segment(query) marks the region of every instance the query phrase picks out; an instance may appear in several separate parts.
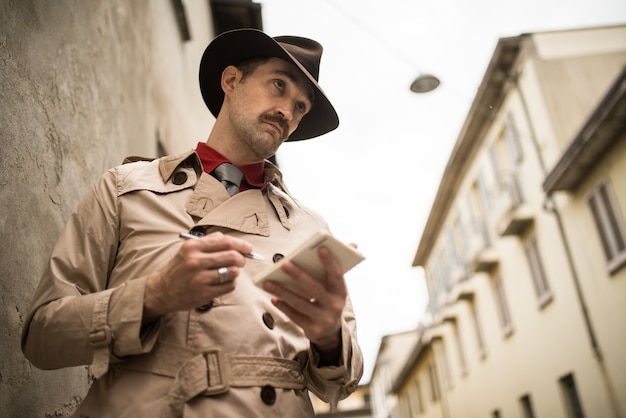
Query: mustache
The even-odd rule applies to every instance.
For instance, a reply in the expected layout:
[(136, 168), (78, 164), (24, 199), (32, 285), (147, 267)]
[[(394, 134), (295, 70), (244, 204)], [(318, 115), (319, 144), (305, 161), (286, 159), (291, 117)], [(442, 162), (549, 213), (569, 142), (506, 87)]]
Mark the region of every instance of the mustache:
[(283, 132), (284, 136), (286, 136), (289, 134), (289, 130), (287, 122), (280, 116), (278, 115), (266, 114), (262, 114), (259, 118), (261, 122), (270, 122), (278, 124), (281, 128)]

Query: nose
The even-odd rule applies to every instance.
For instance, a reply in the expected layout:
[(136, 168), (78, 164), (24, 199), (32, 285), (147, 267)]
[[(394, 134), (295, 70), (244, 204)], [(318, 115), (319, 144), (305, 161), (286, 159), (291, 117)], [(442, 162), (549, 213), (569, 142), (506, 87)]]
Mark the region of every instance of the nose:
[(277, 112), (285, 121), (290, 122), (293, 120), (294, 110), (294, 105), (291, 100), (284, 100), (278, 104), (277, 108)]
[(282, 119), (288, 122), (292, 120), (292, 115), (293, 115), (291, 111), (284, 109), (286, 108), (282, 108), (278, 110), (278, 113)]

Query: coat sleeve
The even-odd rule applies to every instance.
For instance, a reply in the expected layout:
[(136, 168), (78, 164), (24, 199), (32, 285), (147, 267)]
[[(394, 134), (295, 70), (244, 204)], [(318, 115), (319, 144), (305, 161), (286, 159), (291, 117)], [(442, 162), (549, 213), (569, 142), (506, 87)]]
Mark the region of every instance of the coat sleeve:
[(347, 299), (342, 321), (342, 357), (338, 366), (322, 367), (315, 366), (319, 363), (319, 355), (313, 348), (309, 352), (309, 360), (304, 372), (308, 383), (308, 389), (323, 401), (330, 403), (332, 411), (336, 408), (338, 402), (346, 397), (356, 390), (363, 373), (363, 357), (357, 341), (355, 316), (350, 298)]
[(23, 329), (21, 343), (24, 354), (37, 368), (52, 369), (91, 364), (93, 373), (98, 377), (106, 372), (109, 362), (119, 358), (149, 352), (154, 345), (158, 332), (159, 322), (142, 327), (142, 320), (145, 277), (132, 278), (116, 288), (108, 289), (108, 279), (115, 262), (119, 236), (118, 197), (118, 169), (112, 169), (102, 176), (95, 186), (89, 191), (69, 218), (54, 247), (50, 259), (36, 291)]

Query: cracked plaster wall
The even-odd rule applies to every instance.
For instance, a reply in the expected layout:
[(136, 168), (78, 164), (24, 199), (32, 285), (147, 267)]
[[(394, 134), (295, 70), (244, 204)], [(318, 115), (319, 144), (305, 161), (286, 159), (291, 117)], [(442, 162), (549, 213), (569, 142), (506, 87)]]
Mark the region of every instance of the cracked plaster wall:
[(172, 1), (76, 0), (0, 0), (0, 144), (0, 224), (2, 240), (0, 245), (0, 412), (5, 417), (47, 417), (70, 416), (86, 392), (89, 382), (87, 367), (42, 372), (30, 365), (21, 352), (19, 339), (31, 298), (60, 229), (80, 198), (99, 175), (129, 155), (157, 156), (157, 138), (168, 153), (177, 153), (188, 149), (207, 136), (213, 119), (204, 106), (197, 87), (197, 64), (212, 32), (207, 1), (193, 0), (186, 2), (193, 41), (182, 43)]

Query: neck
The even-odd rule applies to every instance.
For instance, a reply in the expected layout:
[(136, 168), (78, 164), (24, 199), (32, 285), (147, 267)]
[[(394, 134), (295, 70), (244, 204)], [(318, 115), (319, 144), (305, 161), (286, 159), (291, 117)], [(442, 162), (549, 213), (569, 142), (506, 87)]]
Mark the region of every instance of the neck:
[(264, 161), (257, 156), (248, 148), (242, 145), (233, 138), (235, 138), (234, 133), (222, 127), (219, 118), (218, 118), (206, 142), (211, 147), (227, 158), (232, 163), (237, 166), (242, 166), (261, 162)]

